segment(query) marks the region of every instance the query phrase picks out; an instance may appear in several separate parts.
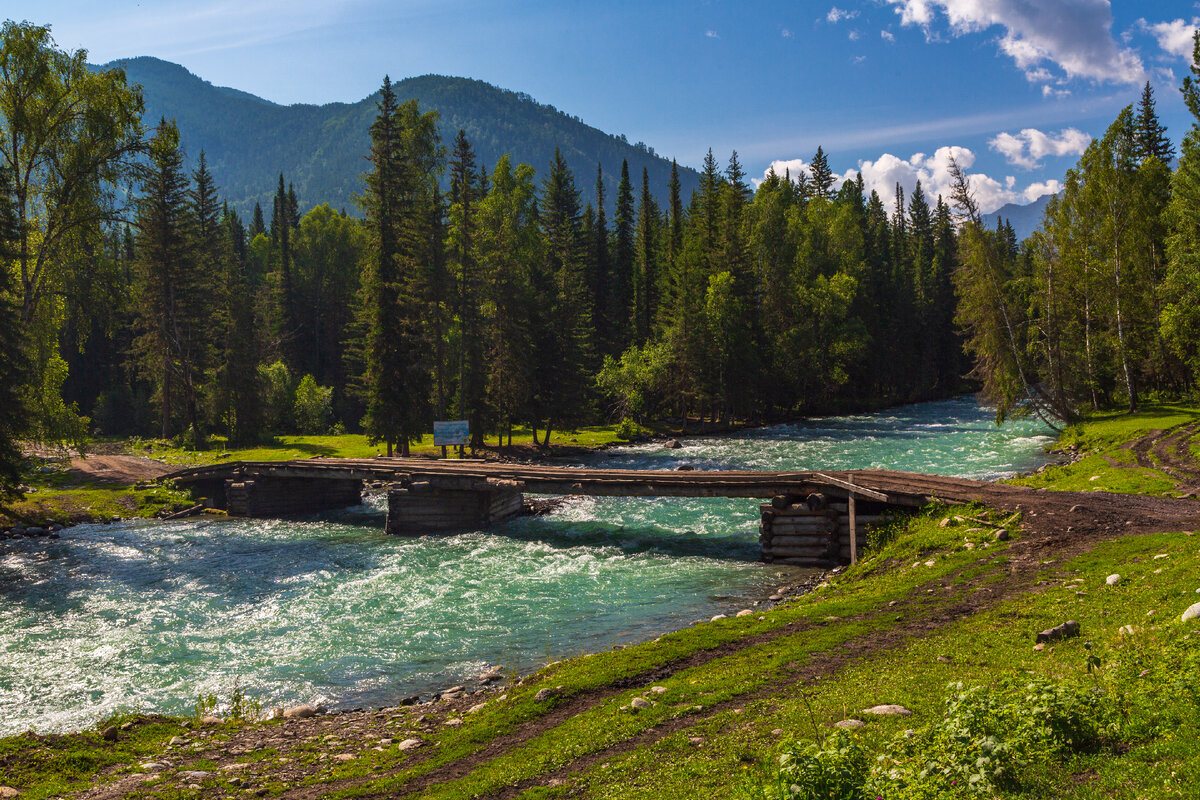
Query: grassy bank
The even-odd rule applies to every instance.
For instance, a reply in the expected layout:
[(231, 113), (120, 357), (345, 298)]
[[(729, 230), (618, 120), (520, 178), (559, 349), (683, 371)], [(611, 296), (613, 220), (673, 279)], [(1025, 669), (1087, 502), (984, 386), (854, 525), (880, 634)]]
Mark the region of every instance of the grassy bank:
[[(180, 721), (137, 717), (109, 721), (135, 724), (108, 743), (97, 730), (60, 737), (30, 735), (0, 739), (0, 781), (20, 788), (23, 800), (36, 800), (99, 784), (109, 797), (284, 796), (300, 785), (312, 796), (459, 798), (837, 798), (907, 800), (942, 798), (1195, 798), (1200, 791), (1200, 619), (1184, 623), (1179, 616), (1200, 598), (1200, 537), (1191, 530), (1164, 530), (1148, 535), (1099, 534), (1066, 550), (1044, 545), (1047, 514), (1016, 519), (998, 513), (1014, 536), (1005, 542), (974, 521), (990, 515), (987, 509), (934, 507), (874, 535), (870, 556), (807, 595), (750, 609), (751, 614), (695, 625), (644, 644), (558, 662), (492, 693), (403, 709), (317, 718), (310, 728), (294, 723), (223, 724), (184, 729)], [(1021, 480), (1036, 486), (1084, 490), (1134, 485), (1169, 494), (1177, 485), (1143, 444), (1198, 418), (1192, 409), (1163, 407), (1135, 416), (1097, 417), (1068, 432), (1060, 446), (1079, 448), (1079, 461)], [(1070, 619), (1080, 623), (1080, 635), (1035, 647), (1035, 634)], [(909, 716), (874, 716), (863, 711), (878, 704), (902, 704)], [(864, 723), (853, 729), (833, 727), (846, 719)], [(421, 742), (415, 750), (399, 748), (409, 738)]]

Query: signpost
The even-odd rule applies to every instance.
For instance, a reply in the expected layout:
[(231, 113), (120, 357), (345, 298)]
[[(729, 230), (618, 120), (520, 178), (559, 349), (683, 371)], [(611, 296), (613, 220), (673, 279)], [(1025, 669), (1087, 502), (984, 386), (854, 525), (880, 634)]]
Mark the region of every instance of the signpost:
[(458, 446), (461, 458), (463, 446), (469, 442), (470, 438), (469, 420), (458, 420), (454, 421), (434, 421), (434, 444), (441, 447), (443, 458), (447, 457), (447, 446)]

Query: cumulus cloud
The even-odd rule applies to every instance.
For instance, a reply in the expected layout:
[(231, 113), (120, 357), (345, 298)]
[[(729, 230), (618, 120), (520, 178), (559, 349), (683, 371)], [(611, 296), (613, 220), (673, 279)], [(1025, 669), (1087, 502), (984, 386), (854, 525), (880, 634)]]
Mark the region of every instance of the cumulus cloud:
[(857, 10), (843, 10), (834, 5), (826, 15), (825, 20), (831, 23), (836, 24), (843, 20), (856, 18), (859, 13)]
[(1061, 157), (1082, 155), (1092, 140), (1091, 136), (1073, 127), (1069, 127), (1056, 134), (1049, 134), (1033, 128), (1023, 129), (1015, 135), (1003, 131), (988, 142), (991, 149), (1003, 155), (1010, 164), (1029, 170), (1039, 167), (1041, 159), (1047, 156)]
[(782, 37), (787, 38), (793, 38), (793, 33), (787, 28), (782, 28), (781, 33)]
[(720, 37), (717, 31), (711, 29), (706, 31), (705, 36), (712, 39), (719, 39)]
[(1143, 18), (1138, 20), (1138, 26), (1154, 35), (1160, 48), (1168, 54), (1187, 60), (1191, 57), (1193, 49), (1193, 35), (1200, 23), (1200, 19), (1193, 18), (1191, 22), (1180, 19), (1152, 24)]
[[(940, 194), (949, 204), (952, 182), (949, 166), (952, 157), (964, 171), (979, 208), (984, 213), (989, 213), (1008, 203), (1029, 203), (1047, 194), (1057, 193), (1062, 188), (1058, 180), (1052, 180), (1033, 183), (1022, 188), (1018, 186), (1015, 178), (1008, 176), (1002, 181), (985, 174), (968, 172), (977, 157), (969, 148), (957, 146), (940, 147), (934, 154), (917, 153), (906, 159), (885, 152), (874, 160), (860, 161), (858, 167), (835, 177), (835, 187), (840, 187), (845, 181), (854, 180), (861, 173), (867, 194), (875, 190), (890, 212), (895, 202), (897, 183), (904, 191), (906, 197), (910, 197), (918, 181), (931, 205)], [(769, 166), (780, 176), (789, 173), (794, 180), (801, 173), (811, 177), (811, 165), (803, 159), (776, 160)]]
[(887, 30), (881, 30), (880, 35), (883, 40), (890, 42), (894, 42), (895, 38), (894, 34)]
[(1139, 83), (1144, 79), (1145, 70), (1140, 59), (1132, 49), (1121, 47), (1112, 36), (1112, 12), (1109, 0), (960, 0), (884, 0), (894, 7), (903, 25), (920, 26), (929, 38), (935, 35), (932, 29), (940, 14), (944, 15), (953, 34), (957, 36), (984, 31), (997, 26), (1004, 30), (998, 41), (999, 49), (1033, 80), (1044, 83), (1047, 77), (1038, 71), (1055, 65), (1067, 79), (1078, 78), (1121, 84)]

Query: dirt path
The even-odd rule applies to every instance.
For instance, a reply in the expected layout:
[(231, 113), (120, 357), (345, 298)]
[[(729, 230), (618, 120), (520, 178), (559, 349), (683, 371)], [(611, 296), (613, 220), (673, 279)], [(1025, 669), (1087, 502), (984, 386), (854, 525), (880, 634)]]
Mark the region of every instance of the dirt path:
[(71, 459), (67, 474), (80, 481), (118, 485), (132, 485), (141, 481), (151, 481), (171, 472), (177, 468), (149, 458), (129, 455), (95, 455)]

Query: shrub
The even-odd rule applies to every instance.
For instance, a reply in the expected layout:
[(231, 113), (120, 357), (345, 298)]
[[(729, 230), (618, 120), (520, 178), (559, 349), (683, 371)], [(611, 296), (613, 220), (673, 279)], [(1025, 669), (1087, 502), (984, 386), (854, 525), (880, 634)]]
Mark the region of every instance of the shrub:
[(765, 787), (760, 787), (757, 793), (761, 800), (861, 800), (869, 768), (869, 754), (856, 740), (854, 734), (840, 730), (820, 744), (795, 742), (788, 745), (778, 759), (779, 767), (772, 783)]
[(318, 434), (327, 432), (328, 419), (331, 415), (333, 388), (318, 385), (312, 375), (304, 375), (295, 391), (294, 415), (299, 432), (307, 434)]

